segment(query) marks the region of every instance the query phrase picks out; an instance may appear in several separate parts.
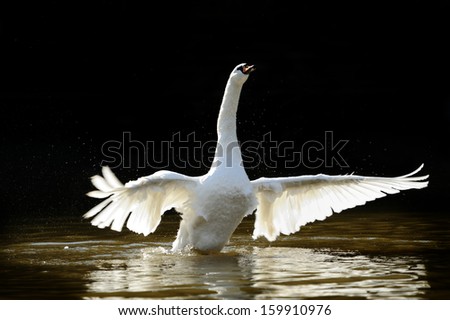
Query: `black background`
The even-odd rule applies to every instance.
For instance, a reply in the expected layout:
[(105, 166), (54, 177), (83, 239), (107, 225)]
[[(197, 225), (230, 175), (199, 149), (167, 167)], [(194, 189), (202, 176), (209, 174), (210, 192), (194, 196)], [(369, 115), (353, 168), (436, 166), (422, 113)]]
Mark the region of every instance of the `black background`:
[[(449, 186), (449, 142), (450, 125), (449, 58), (450, 5), (448, 1), (391, 1), (327, 2), (319, 1), (278, 1), (186, 1), (181, 4), (176, 2), (88, 1), (20, 1), (0, 5), (0, 36), (1, 184), (4, 218), (61, 215), (81, 215), (97, 202), (83, 195), (92, 189), (88, 177), (100, 173), (100, 165), (104, 158), (100, 148), (107, 140), (121, 140), (123, 132), (130, 132), (133, 139), (144, 142), (169, 140), (176, 131), (185, 136), (193, 131), (201, 142), (215, 139), (216, 119), (225, 84), (231, 70), (242, 61), (258, 66), (245, 85), (238, 114), (238, 135), (241, 141), (252, 140), (259, 141), (268, 131), (276, 141), (293, 140), (299, 148), (308, 140), (324, 141), (324, 131), (332, 131), (335, 139), (350, 140), (341, 153), (350, 167), (277, 169), (261, 166), (248, 171), (250, 177), (323, 173), (330, 174), (350, 173), (389, 176), (402, 175), (425, 163), (424, 172), (431, 175), (429, 188), (380, 199), (368, 207), (445, 212)], [(124, 182), (155, 172), (152, 168), (140, 168), (131, 162), (131, 168), (115, 168), (116, 175)], [(206, 173), (208, 167), (179, 169), (169, 165), (168, 169), (195, 175)]]

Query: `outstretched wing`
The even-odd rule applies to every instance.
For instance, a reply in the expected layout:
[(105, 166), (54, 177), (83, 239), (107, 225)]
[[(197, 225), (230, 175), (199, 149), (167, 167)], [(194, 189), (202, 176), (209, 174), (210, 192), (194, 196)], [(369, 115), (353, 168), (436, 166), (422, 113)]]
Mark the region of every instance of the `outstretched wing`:
[(395, 194), (401, 190), (425, 188), (428, 184), (428, 175), (416, 177), (411, 176), (422, 170), (423, 164), (418, 169), (404, 176), (390, 178), (382, 177), (369, 177), (354, 175), (347, 175), (329, 176), (324, 174), (279, 178), (262, 178), (252, 181), (259, 202), (256, 212), (256, 217), (253, 238), (263, 236), (273, 242), (280, 233), (287, 235), (299, 231), (300, 227), (316, 220), (322, 220), (345, 209), (351, 208), (390, 194)]
[(124, 185), (118, 180), (109, 167), (102, 167), (103, 177), (98, 175), (91, 177), (92, 184), (99, 190), (89, 192), (87, 195), (94, 198), (107, 198), (83, 215), (84, 218), (93, 218), (91, 224), (100, 228), (111, 227), (112, 230), (121, 231), (125, 223), (128, 228), (134, 232), (141, 233), (146, 236), (155, 231), (161, 220), (161, 215), (166, 211), (173, 208), (181, 212), (186, 205), (197, 182), (196, 177), (191, 177), (168, 171), (158, 171), (152, 175), (140, 178), (138, 180), (129, 182)]

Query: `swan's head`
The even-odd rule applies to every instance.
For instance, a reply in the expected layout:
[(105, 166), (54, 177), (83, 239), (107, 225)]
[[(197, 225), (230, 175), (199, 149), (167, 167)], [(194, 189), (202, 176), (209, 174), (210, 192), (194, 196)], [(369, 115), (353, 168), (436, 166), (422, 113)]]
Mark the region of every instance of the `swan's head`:
[(254, 71), (256, 69), (254, 65), (250, 65), (246, 63), (241, 63), (235, 67), (230, 76), (230, 80), (237, 82), (237, 83), (242, 85), (247, 79), (250, 73)]

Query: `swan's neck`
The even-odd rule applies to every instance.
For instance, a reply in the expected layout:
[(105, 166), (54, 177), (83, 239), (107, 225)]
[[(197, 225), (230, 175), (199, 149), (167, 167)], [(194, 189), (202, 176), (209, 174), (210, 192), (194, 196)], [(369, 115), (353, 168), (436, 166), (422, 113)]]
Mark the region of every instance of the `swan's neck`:
[(229, 80), (226, 86), (219, 113), (217, 126), (218, 140), (213, 163), (213, 167), (223, 166), (224, 165), (228, 167), (238, 167), (242, 166), (242, 158), (240, 149), (237, 138), (236, 125), (236, 116), (240, 94), (243, 85)]

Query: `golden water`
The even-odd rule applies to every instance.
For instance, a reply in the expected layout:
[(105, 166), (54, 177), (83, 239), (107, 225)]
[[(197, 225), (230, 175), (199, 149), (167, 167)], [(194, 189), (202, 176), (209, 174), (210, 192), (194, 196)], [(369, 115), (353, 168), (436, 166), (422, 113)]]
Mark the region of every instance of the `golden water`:
[(0, 245), (1, 263), (0, 279), (2, 283), (0, 294), (1, 299), (80, 299), (103, 298), (196, 299), (450, 299), (450, 282), (448, 278), (450, 261), (449, 219), (444, 215), (429, 215), (421, 213), (369, 213), (352, 211), (336, 215), (322, 222), (317, 222), (302, 228), (301, 232), (288, 236), (283, 236), (271, 244), (262, 238), (255, 241), (251, 238), (253, 218), (245, 219), (233, 236), (229, 245), (219, 254), (207, 255), (191, 252), (173, 254), (169, 251), (178, 227), (179, 216), (167, 215), (155, 234), (145, 237), (126, 231), (119, 233), (105, 229), (101, 230), (78, 218), (61, 218), (10, 223), (3, 232), (4, 239)]

